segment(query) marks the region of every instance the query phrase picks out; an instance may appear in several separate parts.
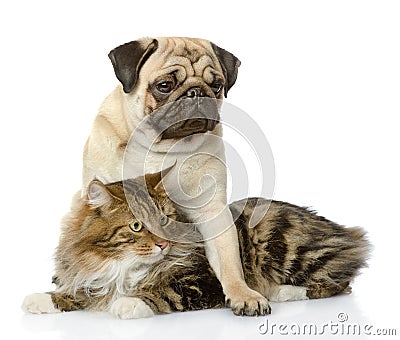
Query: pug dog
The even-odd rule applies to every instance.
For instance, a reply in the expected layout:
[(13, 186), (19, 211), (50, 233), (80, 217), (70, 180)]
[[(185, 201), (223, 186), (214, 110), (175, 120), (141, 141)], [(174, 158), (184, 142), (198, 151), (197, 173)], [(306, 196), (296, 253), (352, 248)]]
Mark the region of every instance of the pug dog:
[(169, 194), (174, 194), (174, 189), (179, 188), (181, 195), (175, 193), (181, 213), (197, 226), (205, 241), (206, 255), (223, 288), (227, 303), (236, 315), (264, 315), (270, 313), (270, 307), (266, 298), (249, 287), (245, 282), (240, 258), (237, 232), (230, 212), (227, 208), (226, 188), (227, 174), (219, 113), (222, 99), (235, 83), (240, 62), (233, 54), (206, 40), (190, 38), (145, 38), (122, 45), (112, 50), (109, 55), (116, 76), (121, 84), (106, 98), (101, 106), (84, 149), (83, 162), (83, 191), (94, 178), (109, 183), (160, 171), (174, 164), (175, 177), (169, 174), (164, 183)]

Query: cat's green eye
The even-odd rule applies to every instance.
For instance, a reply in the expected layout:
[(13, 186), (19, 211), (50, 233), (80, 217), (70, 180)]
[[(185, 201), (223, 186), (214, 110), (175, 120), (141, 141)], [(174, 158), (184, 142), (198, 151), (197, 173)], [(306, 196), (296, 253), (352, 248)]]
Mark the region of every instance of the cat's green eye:
[(138, 231), (142, 230), (143, 226), (142, 222), (138, 221), (136, 221), (130, 224), (130, 226), (131, 230), (135, 232), (140, 232)]
[(165, 226), (168, 222), (168, 217), (164, 215), (160, 218), (160, 224), (161, 226)]

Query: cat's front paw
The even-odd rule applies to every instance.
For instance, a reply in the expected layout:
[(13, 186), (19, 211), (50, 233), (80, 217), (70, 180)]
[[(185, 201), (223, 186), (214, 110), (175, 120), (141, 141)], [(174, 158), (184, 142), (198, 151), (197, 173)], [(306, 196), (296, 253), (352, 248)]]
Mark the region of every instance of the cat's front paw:
[(274, 293), (269, 297), (271, 301), (277, 302), (292, 301), (302, 300), (306, 300), (308, 299), (307, 294), (307, 288), (305, 287), (300, 286), (284, 285), (279, 285)]
[(50, 294), (42, 293), (37, 293), (26, 296), (23, 302), (22, 307), (23, 310), (28, 313), (39, 314), (56, 313), (60, 312), (54, 305)]
[(116, 300), (112, 305), (110, 309), (110, 313), (116, 317), (122, 319), (130, 319), (150, 317), (154, 315), (154, 313), (151, 309), (145, 302), (138, 298), (130, 297), (123, 297)]
[(247, 316), (251, 316), (266, 315), (271, 313), (271, 308), (266, 298), (257, 292), (246, 287), (242, 289), (234, 291), (230, 294), (226, 294), (226, 305), (231, 308), (235, 315)]

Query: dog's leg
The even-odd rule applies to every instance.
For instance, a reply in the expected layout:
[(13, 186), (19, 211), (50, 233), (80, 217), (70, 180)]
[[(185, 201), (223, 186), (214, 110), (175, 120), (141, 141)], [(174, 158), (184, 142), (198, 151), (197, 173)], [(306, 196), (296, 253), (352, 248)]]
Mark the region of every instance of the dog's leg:
[[(237, 232), (231, 214), (228, 209), (221, 209), (217, 218), (211, 219), (203, 223), (198, 227), (203, 236), (206, 241), (205, 244), (206, 254), (210, 264), (221, 283), (225, 296), (226, 301), (236, 315), (247, 315), (252, 316), (269, 314), (271, 310), (267, 299), (259, 293), (249, 288), (244, 279), (243, 271), (240, 256)], [(221, 230), (221, 226), (230, 226), (225, 230)], [(216, 216), (210, 215), (210, 211), (204, 212), (209, 216)]]

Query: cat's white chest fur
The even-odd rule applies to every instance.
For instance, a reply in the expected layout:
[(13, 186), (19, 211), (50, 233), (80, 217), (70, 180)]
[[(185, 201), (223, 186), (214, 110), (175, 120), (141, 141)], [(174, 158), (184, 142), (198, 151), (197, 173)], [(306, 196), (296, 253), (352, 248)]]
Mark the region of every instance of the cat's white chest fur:
[(132, 269), (129, 271), (124, 284), (125, 288), (128, 292), (130, 292), (134, 290), (139, 282), (146, 276), (149, 271), (149, 267), (143, 267), (136, 269)]
[(96, 296), (104, 296), (113, 291), (113, 301), (119, 297), (127, 295), (133, 292), (138, 283), (146, 276), (151, 266), (148, 264), (139, 262), (139, 258), (135, 257), (136, 258), (120, 262), (121, 261), (111, 261), (105, 265), (103, 264), (99, 270), (94, 272), (90, 275), (83, 273), (79, 273), (74, 279), (71, 287), (74, 292), (83, 287), (86, 291)]
[(108, 282), (112, 285), (115, 285), (115, 295), (113, 299), (114, 300), (119, 297), (128, 295), (132, 293), (136, 288), (138, 283), (146, 276), (149, 271), (150, 267), (149, 265), (145, 265), (131, 264), (129, 262), (125, 263), (121, 263), (119, 268), (115, 268), (114, 282)]

